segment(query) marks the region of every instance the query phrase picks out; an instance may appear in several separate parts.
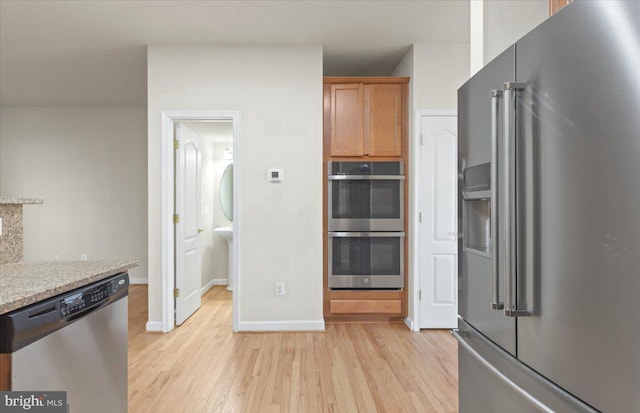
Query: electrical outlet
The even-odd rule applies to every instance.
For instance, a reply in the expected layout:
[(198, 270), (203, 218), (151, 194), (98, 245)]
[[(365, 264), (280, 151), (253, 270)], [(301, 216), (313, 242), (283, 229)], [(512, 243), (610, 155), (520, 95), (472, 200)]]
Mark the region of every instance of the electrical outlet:
[(285, 283), (283, 282), (276, 282), (275, 285), (275, 295), (278, 296), (284, 296), (285, 294)]
[(80, 261), (87, 261), (87, 255), (85, 254), (81, 254), (80, 257)]

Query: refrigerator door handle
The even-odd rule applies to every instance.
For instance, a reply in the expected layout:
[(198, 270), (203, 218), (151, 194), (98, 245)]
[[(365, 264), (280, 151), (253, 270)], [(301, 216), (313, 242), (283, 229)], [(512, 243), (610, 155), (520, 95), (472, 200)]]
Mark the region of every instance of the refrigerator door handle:
[(491, 308), (494, 310), (500, 310), (504, 309), (504, 303), (500, 298), (499, 261), (501, 257), (498, 240), (502, 238), (498, 233), (499, 230), (498, 217), (500, 209), (498, 196), (499, 190), (499, 170), (499, 153), (498, 149), (499, 141), (499, 120), (500, 100), (503, 95), (503, 90), (492, 90), (490, 94), (491, 104), (491, 166), (490, 175), (491, 182), (490, 193), (490, 237), (491, 243), (490, 247), (491, 257)]
[(516, 383), (511, 380), (488, 361), (471, 346), (459, 332), (460, 331), (453, 329), (452, 334), (457, 340), (459, 345), (463, 347), (468, 352), (480, 363), (488, 370), (515, 392), (523, 398), (538, 410), (547, 413), (554, 413), (554, 410), (553, 410), (532, 395)]
[(518, 309), (516, 275), (517, 270), (516, 263), (517, 239), (516, 228), (517, 228), (515, 195), (516, 189), (516, 92), (526, 88), (526, 83), (505, 82), (503, 86), (504, 116), (504, 153), (503, 182), (504, 206), (503, 210), (504, 220), (504, 251), (502, 251), (504, 265), (505, 283), (505, 298), (504, 313), (506, 317), (527, 316), (532, 314), (528, 311)]

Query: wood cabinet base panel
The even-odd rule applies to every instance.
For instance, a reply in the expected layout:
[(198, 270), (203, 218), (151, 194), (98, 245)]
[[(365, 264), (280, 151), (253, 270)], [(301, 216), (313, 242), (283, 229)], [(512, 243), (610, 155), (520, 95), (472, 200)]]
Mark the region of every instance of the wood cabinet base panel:
[(396, 314), (400, 315), (402, 311), (402, 304), (401, 300), (330, 300), (330, 314), (334, 315), (345, 314)]
[(374, 314), (351, 314), (347, 315), (335, 315), (325, 316), (325, 324), (351, 324), (374, 323), (397, 324), (404, 324), (404, 319), (400, 316), (394, 316)]
[(11, 354), (4, 353), (0, 355), (0, 391), (9, 391), (11, 388)]

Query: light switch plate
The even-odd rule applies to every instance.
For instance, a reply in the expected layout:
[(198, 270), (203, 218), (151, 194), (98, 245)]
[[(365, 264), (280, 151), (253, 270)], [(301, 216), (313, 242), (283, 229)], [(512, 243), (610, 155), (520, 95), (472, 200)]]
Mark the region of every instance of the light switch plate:
[(268, 181), (271, 182), (279, 182), (283, 181), (283, 169), (268, 169)]

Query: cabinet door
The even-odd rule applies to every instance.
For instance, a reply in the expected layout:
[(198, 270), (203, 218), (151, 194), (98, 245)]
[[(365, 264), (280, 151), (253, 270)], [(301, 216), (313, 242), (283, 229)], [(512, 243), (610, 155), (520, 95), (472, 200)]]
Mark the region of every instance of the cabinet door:
[(330, 151), (332, 156), (363, 156), (363, 84), (335, 84), (331, 86), (331, 130)]
[(548, 8), (548, 12), (549, 16), (553, 15), (554, 14), (564, 7), (569, 4), (572, 0), (549, 0)]
[(402, 156), (402, 84), (369, 84), (364, 87), (364, 138), (364, 154), (371, 156)]

